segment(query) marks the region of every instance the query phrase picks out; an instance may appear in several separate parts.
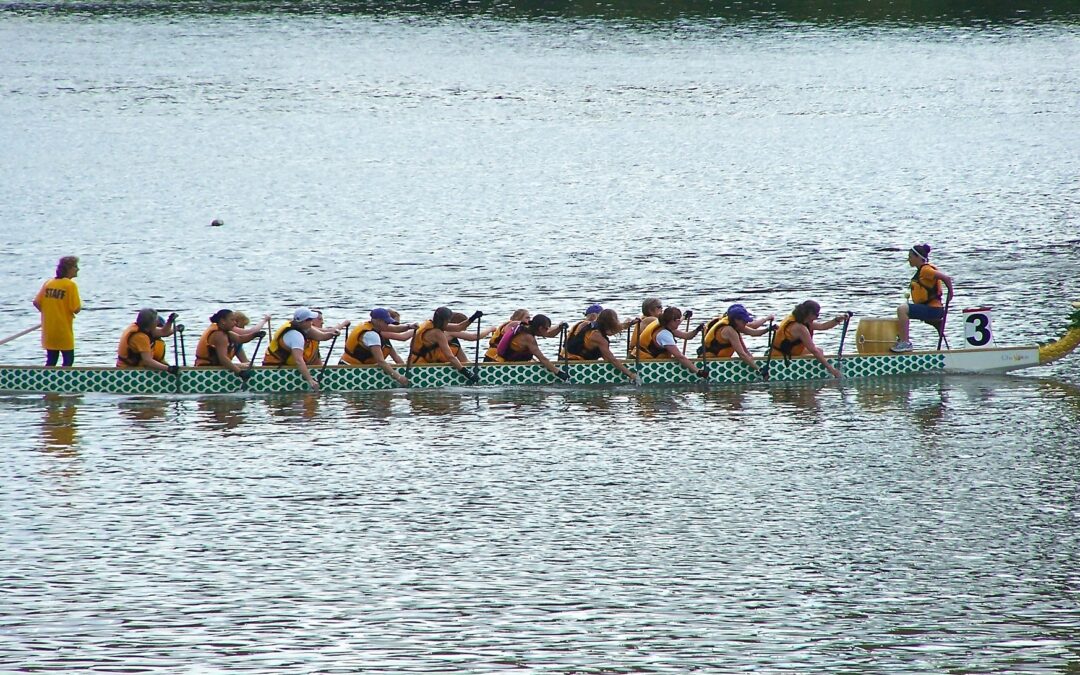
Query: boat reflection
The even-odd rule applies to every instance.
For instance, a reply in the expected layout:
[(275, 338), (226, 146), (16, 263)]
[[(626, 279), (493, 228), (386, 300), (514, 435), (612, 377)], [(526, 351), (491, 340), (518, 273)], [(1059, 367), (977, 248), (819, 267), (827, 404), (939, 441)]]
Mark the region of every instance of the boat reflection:
[(246, 421), (245, 410), (249, 403), (247, 399), (240, 397), (210, 397), (198, 399), (196, 406), (200, 414), (196, 423), (207, 430), (221, 432), (234, 430), (241, 426)]
[(269, 414), (273, 417), (288, 419), (315, 419), (319, 413), (321, 395), (312, 391), (298, 394), (294, 393), (271, 395), (264, 399)]
[(164, 419), (173, 403), (168, 399), (157, 397), (147, 397), (145, 398), (129, 398), (121, 400), (117, 407), (121, 415), (131, 421), (139, 423)]
[(59, 395), (48, 395), (44, 397), (43, 416), (41, 427), (41, 435), (42, 449), (49, 453), (60, 457), (73, 458), (78, 456), (77, 447), (79, 440), (77, 420), (78, 404), (80, 397), (75, 397)]

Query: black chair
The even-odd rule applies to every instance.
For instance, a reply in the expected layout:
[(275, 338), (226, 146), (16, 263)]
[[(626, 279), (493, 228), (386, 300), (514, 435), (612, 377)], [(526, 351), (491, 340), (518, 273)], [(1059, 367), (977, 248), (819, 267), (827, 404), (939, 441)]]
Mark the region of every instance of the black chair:
[(948, 314), (948, 310), (946, 307), (941, 318), (933, 321), (922, 321), (925, 323), (935, 328), (938, 334), (937, 350), (941, 350), (942, 344), (944, 343), (946, 349), (952, 350), (945, 334), (945, 330)]

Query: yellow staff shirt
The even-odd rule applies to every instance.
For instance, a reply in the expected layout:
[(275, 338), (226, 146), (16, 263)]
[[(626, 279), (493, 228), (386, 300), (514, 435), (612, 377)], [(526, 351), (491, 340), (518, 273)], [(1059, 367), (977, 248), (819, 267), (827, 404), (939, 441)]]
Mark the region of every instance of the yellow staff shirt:
[(81, 308), (81, 302), (76, 283), (69, 278), (53, 278), (44, 283), (34, 301), (40, 308), (42, 326), (41, 337), (42, 347), (47, 350), (73, 350), (75, 346), (73, 323), (74, 316)]

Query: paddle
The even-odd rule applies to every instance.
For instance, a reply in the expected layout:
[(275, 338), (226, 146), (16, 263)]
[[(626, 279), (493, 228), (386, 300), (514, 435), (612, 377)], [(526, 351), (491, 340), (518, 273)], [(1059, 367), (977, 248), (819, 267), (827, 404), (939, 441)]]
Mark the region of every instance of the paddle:
[[(693, 315), (693, 310), (687, 310), (685, 316), (686, 322), (686, 326), (684, 332), (689, 333), (690, 322)], [(682, 350), (685, 355), (687, 347), (688, 342), (688, 338), (684, 338), (684, 341)]]
[(247, 374), (245, 375), (241, 375), (242, 383), (241, 391), (246, 391), (248, 384), (252, 375), (255, 362), (258, 351), (265, 333), (261, 333), (258, 338), (247, 369), (242, 372)]
[(39, 323), (29, 328), (25, 329), (7, 337), (0, 339), (0, 345), (2, 345), (12, 341), (32, 332), (40, 328), (41, 324)]
[[(175, 370), (176, 379), (176, 392), (177, 394), (181, 393), (181, 377), (179, 367), (179, 362), (175, 365), (176, 371)], [(179, 356), (178, 337), (177, 331), (174, 327), (173, 335), (174, 341), (174, 360), (178, 360)]]
[(183, 366), (187, 368), (186, 351), (186, 346), (184, 340), (184, 334), (185, 328), (183, 324), (176, 324), (175, 329), (174, 336), (175, 332), (179, 332), (180, 340), (180, 347), (182, 359)]
[(564, 351), (565, 339), (567, 335), (568, 325), (565, 321), (560, 325), (560, 335), (559, 350), (558, 354), (563, 358), (563, 372), (566, 373), (566, 378), (563, 382), (570, 383), (568, 364), (568, 353)]
[(773, 345), (775, 334), (775, 330), (772, 319), (770, 320), (767, 333), (768, 349), (765, 363), (761, 371), (763, 381), (768, 381), (770, 377), (770, 367), (773, 351)]
[(849, 326), (849, 322), (853, 315), (852, 311), (848, 311), (844, 320), (837, 358), (837, 362), (836, 366), (842, 377), (842, 360), (845, 341)]
[(337, 340), (339, 334), (335, 334), (332, 340), (326, 356), (320, 369), (318, 377), (316, 379), (316, 383), (321, 391), (322, 385), (322, 381), (325, 370)]
[(473, 375), (469, 384), (479, 384), (479, 357), (481, 325), (482, 312), (477, 311), (481, 315), (477, 317), (476, 328), (476, 340), (474, 348), (474, 364)]
[(638, 343), (634, 345), (634, 357), (635, 365), (634, 372), (637, 377), (638, 385), (643, 384), (643, 378), (640, 369), (640, 352), (641, 348), (640, 344), (641, 334), (643, 331), (639, 322), (638, 327)]

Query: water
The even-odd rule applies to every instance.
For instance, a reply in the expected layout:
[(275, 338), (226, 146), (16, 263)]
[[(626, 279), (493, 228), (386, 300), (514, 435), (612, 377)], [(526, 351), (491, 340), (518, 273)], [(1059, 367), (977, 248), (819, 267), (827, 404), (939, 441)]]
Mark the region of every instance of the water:
[[(0, 13), (0, 230), (4, 235), (0, 313), (8, 334), (37, 321), (28, 303), (61, 254), (79, 254), (85, 310), (76, 321), (79, 364), (109, 363), (120, 329), (143, 304), (177, 310), (192, 328), (221, 305), (282, 317), (299, 303), (323, 307), (333, 322), (384, 304), (421, 319), (440, 303), (501, 316), (521, 306), (571, 320), (592, 300), (631, 314), (646, 294), (708, 315), (739, 299), (757, 313), (782, 313), (807, 296), (862, 316), (887, 316), (903, 297), (906, 247), (925, 240), (957, 283), (959, 306), (993, 305), (999, 343), (1025, 344), (1059, 334), (1070, 299), (1079, 298), (1080, 44), (1073, 19), (909, 22), (646, 21), (359, 12), (143, 12), (104, 5), (53, 11), (11, 5)], [(882, 382), (734, 388), (467, 389), (363, 395), (149, 398), (100, 396), (0, 398), (1, 465), (0, 669), (298, 672), (691, 672), (1061, 672), (1080, 667), (1077, 499), (1080, 358), (1015, 376), (919, 378)], [(3, 346), (5, 363), (40, 359), (32, 336)]]

